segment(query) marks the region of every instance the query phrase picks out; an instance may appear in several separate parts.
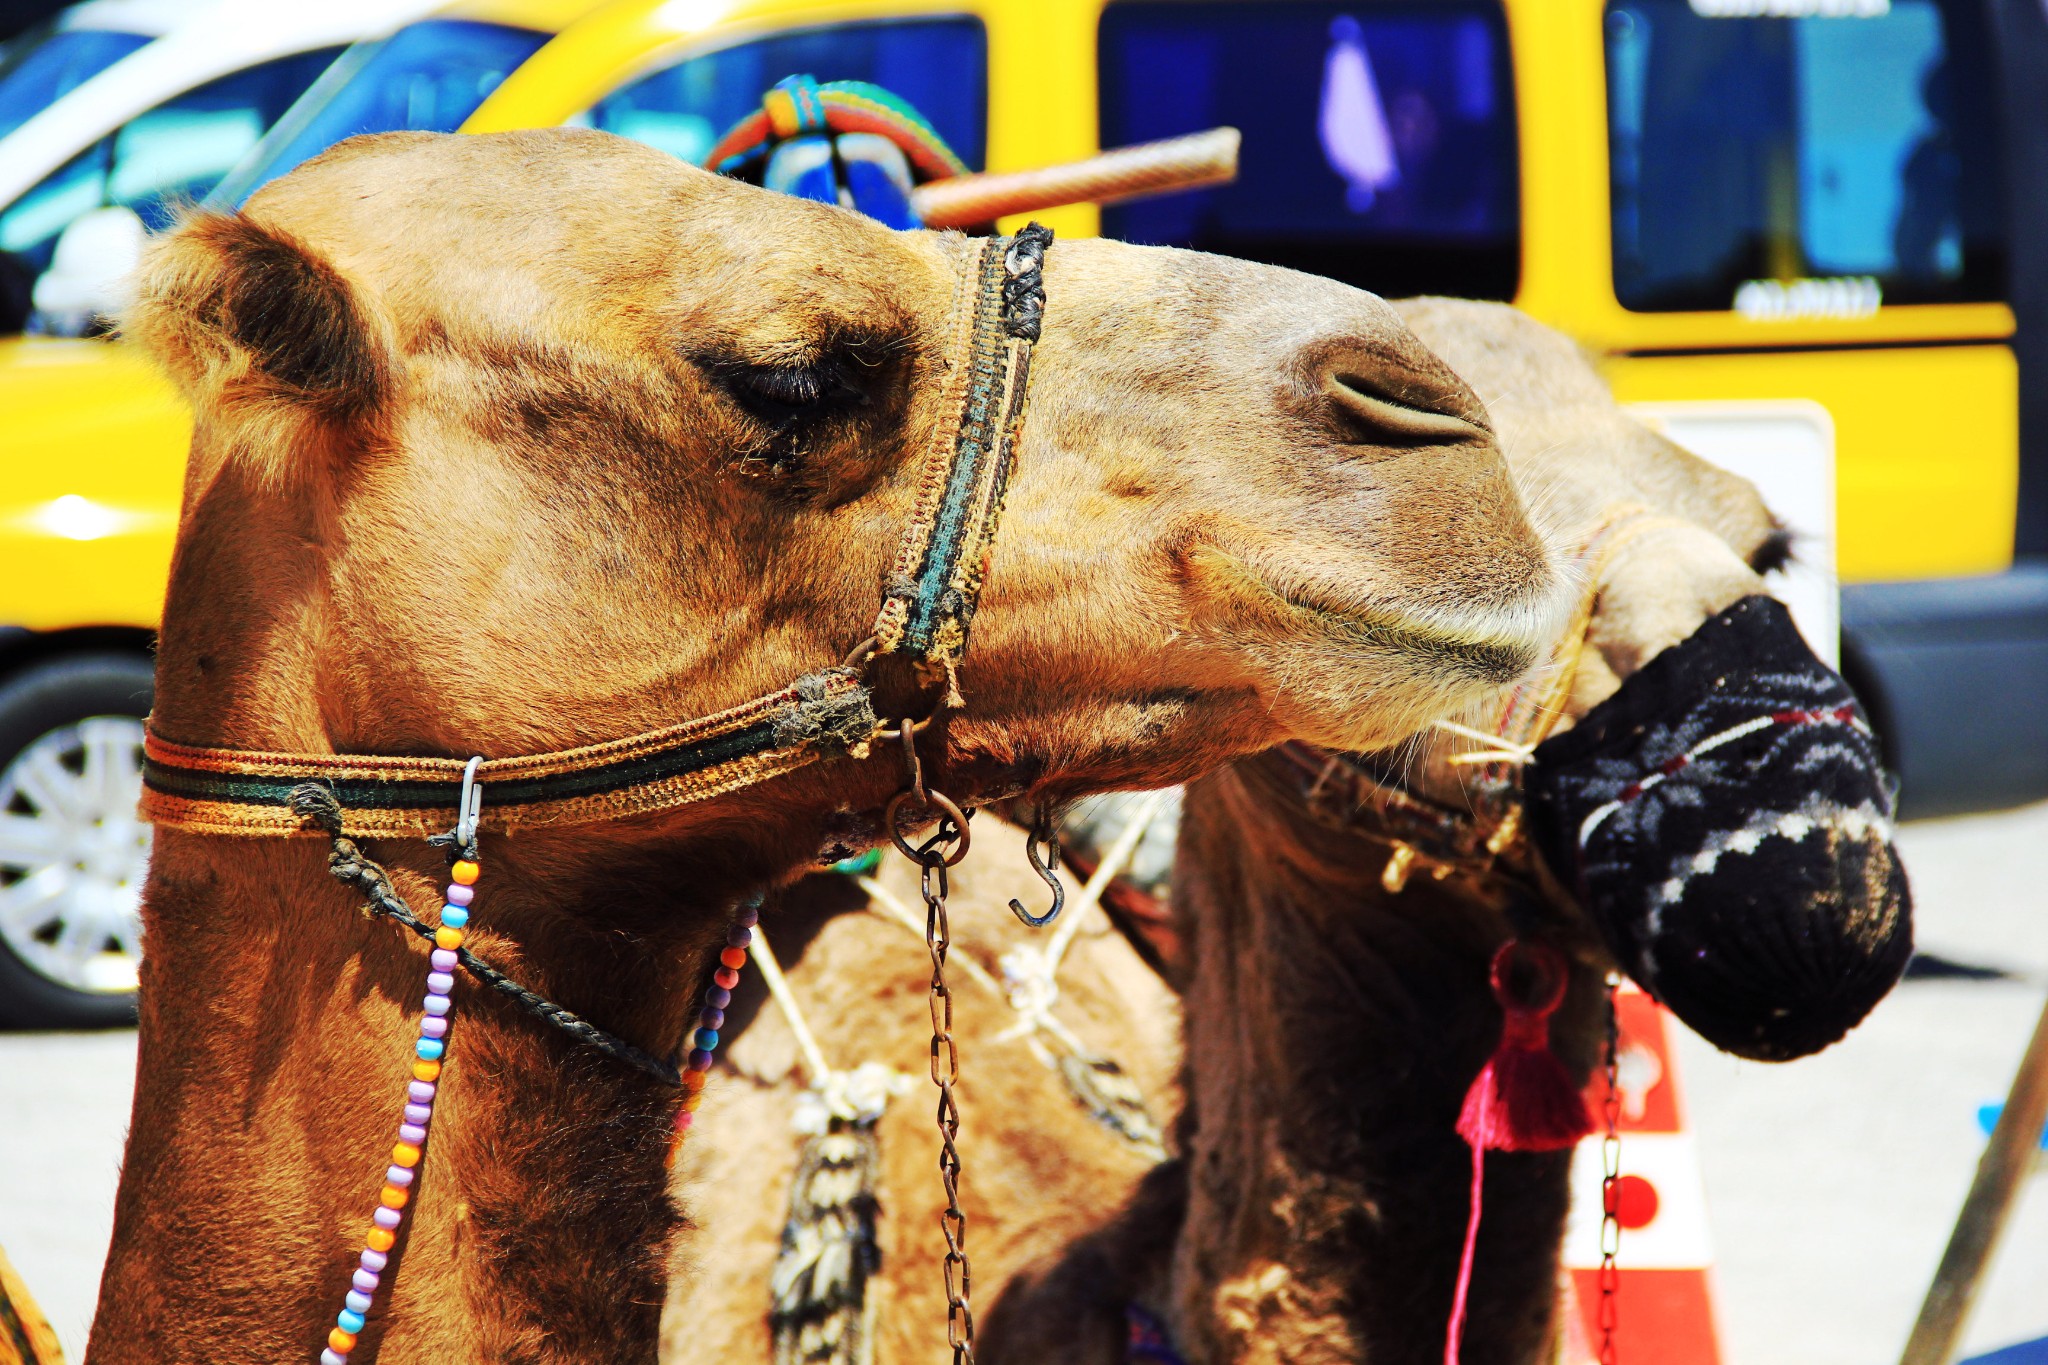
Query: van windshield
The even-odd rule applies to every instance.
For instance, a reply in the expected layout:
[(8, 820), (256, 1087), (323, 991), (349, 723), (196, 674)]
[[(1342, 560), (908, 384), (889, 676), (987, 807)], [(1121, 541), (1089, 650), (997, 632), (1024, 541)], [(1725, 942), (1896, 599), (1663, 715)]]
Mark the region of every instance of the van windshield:
[(259, 188), (347, 137), (399, 130), (453, 132), (511, 72), (547, 41), (549, 35), (523, 28), (476, 21), (448, 19), (416, 22), (384, 40), (361, 43), (349, 48), (220, 184), (208, 201), (211, 205), (239, 207)]
[(60, 97), (150, 41), (146, 35), (100, 29), (51, 30), (43, 28), (0, 46), (0, 137), (6, 136)]
[(1614, 280), (1618, 301), (1634, 311), (1728, 310), (1759, 318), (1863, 316), (1885, 303), (1978, 302), (2002, 297), (2005, 258), (1997, 112), (1984, 5), (1975, 0), (1609, 0), (1605, 22), (1610, 131)]
[(1134, 241), (1191, 247), (1316, 272), (1387, 294), (1440, 293), (1507, 299), (1516, 291), (1521, 263), (1515, 109), (1505, 22), (1498, 0), (1350, 0), (1346, 3), (1121, 0), (1105, 9), (1098, 32), (1102, 146), (1111, 147), (1231, 124), (1243, 132), (1239, 177), (1232, 185), (1104, 208), (1104, 234)]

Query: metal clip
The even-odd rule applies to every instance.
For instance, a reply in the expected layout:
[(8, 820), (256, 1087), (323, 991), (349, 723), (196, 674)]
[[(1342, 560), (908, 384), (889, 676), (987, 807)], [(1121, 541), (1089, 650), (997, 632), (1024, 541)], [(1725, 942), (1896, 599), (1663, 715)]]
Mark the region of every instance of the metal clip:
[(458, 817), (454, 832), (457, 849), (467, 849), (475, 843), (480, 817), (482, 788), (475, 778), (484, 759), (480, 756), (474, 756), (467, 762), (463, 775), (458, 807)]

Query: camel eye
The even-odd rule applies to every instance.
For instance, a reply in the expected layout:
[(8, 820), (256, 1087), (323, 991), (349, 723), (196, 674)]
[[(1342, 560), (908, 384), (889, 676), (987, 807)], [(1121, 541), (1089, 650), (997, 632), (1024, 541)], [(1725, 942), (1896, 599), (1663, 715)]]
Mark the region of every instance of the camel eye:
[(722, 388), (751, 418), (778, 433), (864, 403), (866, 394), (853, 381), (845, 366), (834, 358), (826, 358), (798, 365), (728, 363), (714, 366), (711, 371)]

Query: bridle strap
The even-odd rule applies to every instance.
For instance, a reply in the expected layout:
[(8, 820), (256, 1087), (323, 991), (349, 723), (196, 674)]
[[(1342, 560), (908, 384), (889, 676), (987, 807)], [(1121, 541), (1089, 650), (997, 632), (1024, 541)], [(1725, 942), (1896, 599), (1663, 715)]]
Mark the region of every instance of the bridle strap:
[[(876, 632), (876, 653), (897, 653), (944, 673), (949, 704), (959, 700), (954, 679), (989, 558), (1023, 418), (1030, 363), (1044, 308), (1042, 260), (1053, 233), (1033, 223), (1016, 236), (979, 242), (955, 310), (949, 376), (941, 410), (946, 415), (926, 459), (913, 516), (891, 573)], [(670, 809), (751, 786), (829, 756), (864, 756), (878, 728), (871, 692), (856, 668), (844, 666), (806, 675), (785, 689), (712, 715), (615, 741), (540, 754), (484, 761), (476, 778), (491, 790), (482, 829), (567, 825)], [(151, 729), (146, 733), (141, 815), (160, 827), (223, 835), (282, 836), (308, 832), (290, 800), (294, 787), (314, 781), (330, 788), (353, 837), (429, 837), (456, 824), (465, 759), (453, 758), (263, 752), (181, 745)]]
[[(749, 786), (832, 754), (864, 754), (876, 724), (869, 691), (851, 670), (835, 669), (802, 678), (788, 689), (717, 714), (630, 738), (544, 754), (484, 761), (477, 777), (491, 792), (479, 826), (487, 830), (575, 823), (668, 809)], [(446, 758), (297, 754), (202, 748), (177, 744), (151, 731), (146, 735), (142, 816), (160, 826), (229, 835), (284, 835), (302, 832), (304, 821), (290, 806), (292, 788), (316, 781), (330, 787), (353, 836), (427, 836), (451, 829), (457, 818), (465, 760)]]
[(1014, 460), (1016, 439), (1023, 420), (1032, 351), (1039, 336), (1044, 304), (1042, 262), (1053, 233), (1033, 223), (1013, 238), (982, 242), (974, 268), (967, 276), (974, 291), (972, 309), (955, 309), (966, 321), (964, 364), (950, 378), (944, 411), (954, 415), (933, 438), (916, 507), (889, 578), (884, 605), (874, 628), (878, 654), (901, 654), (949, 679), (949, 702), (958, 702), (953, 676), (964, 653)]

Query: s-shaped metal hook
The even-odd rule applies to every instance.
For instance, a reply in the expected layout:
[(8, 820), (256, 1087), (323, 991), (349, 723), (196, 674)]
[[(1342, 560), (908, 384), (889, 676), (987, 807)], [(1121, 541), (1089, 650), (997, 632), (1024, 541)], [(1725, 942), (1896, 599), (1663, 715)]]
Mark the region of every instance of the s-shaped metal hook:
[[(1050, 804), (1038, 807), (1027, 835), (1026, 853), (1032, 869), (1050, 888), (1053, 898), (1051, 906), (1043, 916), (1033, 916), (1018, 899), (1012, 898), (1008, 904), (1014, 914), (1029, 927), (1040, 928), (1051, 923), (1062, 911), (1065, 901), (1065, 890), (1057, 874), (1060, 857), (1060, 848), (1053, 808)], [(1045, 852), (1041, 858), (1041, 847)]]

